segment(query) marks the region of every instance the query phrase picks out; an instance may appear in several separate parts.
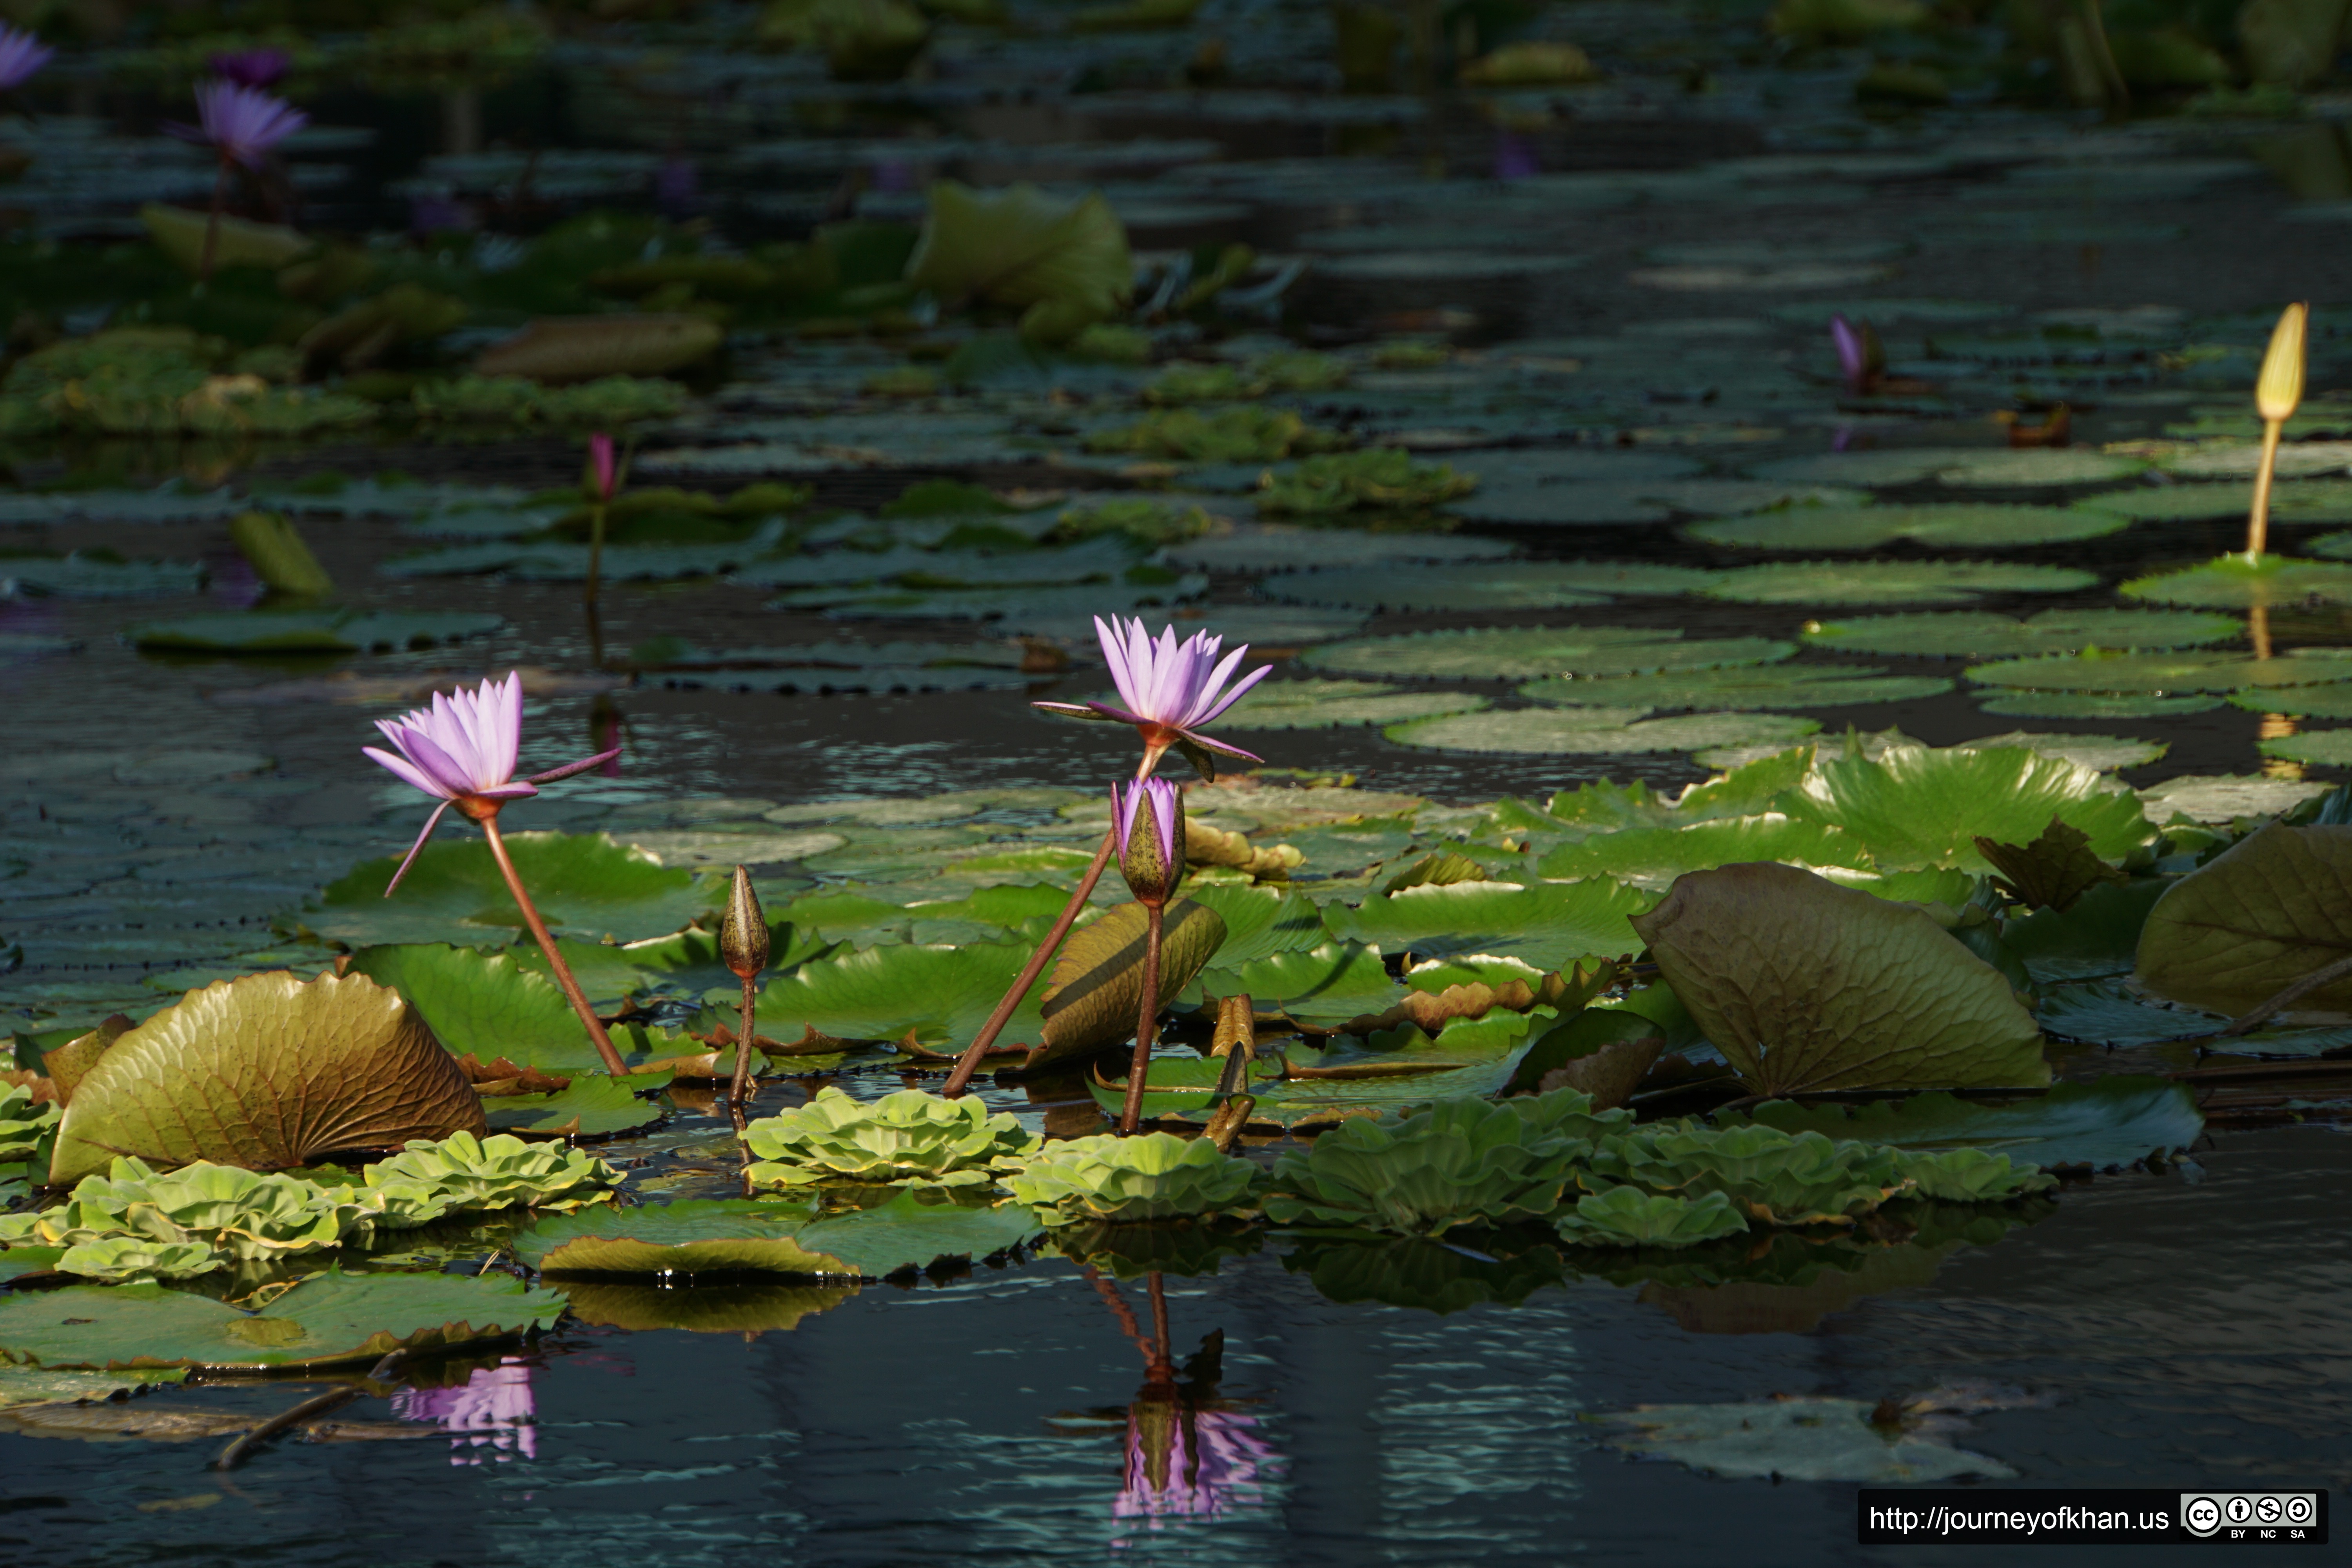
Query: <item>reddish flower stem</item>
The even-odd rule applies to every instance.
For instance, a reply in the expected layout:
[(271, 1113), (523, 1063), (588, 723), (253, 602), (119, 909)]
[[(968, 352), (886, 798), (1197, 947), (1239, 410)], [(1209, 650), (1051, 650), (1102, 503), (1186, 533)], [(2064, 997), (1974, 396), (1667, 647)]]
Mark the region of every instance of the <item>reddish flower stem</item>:
[(557, 944), (526, 891), (496, 824), (497, 803), (487, 803), (487, 811), (472, 802), (460, 802), (460, 808), (482, 826), (492, 854), (532, 934), (546, 957), (556, 980), (583, 1023), (610, 1075), (625, 1078), (629, 1070), (560, 952)]
[(1135, 1047), (1127, 1092), (1118, 1130), (1123, 1136), (1134, 1133), (1139, 1124), (1151, 1051), (1156, 1041), (1160, 951), (1163, 930), (1163, 906), (1156, 903), (1147, 906), (1148, 932), (1142, 972), (1142, 987)]

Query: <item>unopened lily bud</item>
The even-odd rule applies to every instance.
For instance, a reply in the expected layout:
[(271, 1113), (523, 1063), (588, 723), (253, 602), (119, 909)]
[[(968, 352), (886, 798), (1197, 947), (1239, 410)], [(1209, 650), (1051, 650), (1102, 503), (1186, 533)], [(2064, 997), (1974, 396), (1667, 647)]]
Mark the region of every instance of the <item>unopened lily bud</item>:
[(722, 916), (719, 940), (720, 956), (730, 970), (740, 979), (749, 980), (757, 976), (767, 965), (770, 954), (770, 934), (747, 868), (737, 866), (728, 903)]
[(2308, 304), (2299, 301), (2285, 308), (2273, 332), (2262, 366), (2256, 392), (2258, 413), (2265, 422), (2284, 422), (2294, 413), (2303, 395), (2305, 373)]
[(617, 472), (614, 445), (609, 434), (599, 432), (592, 436), (589, 444), (590, 460), (587, 473), (584, 477), (586, 489), (592, 500), (609, 501), (614, 494), (617, 484)]
[(1180, 791), (1171, 784), (1157, 778), (1113, 788), (1113, 804), (1122, 873), (1138, 902), (1162, 906), (1172, 894), (1185, 865), (1184, 819)]

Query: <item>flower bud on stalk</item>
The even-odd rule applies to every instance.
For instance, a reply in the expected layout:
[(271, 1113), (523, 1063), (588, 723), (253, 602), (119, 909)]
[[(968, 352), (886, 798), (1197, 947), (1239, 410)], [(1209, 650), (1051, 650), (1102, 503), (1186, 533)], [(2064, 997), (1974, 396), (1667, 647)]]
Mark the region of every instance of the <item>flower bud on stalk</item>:
[(730, 1105), (741, 1105), (747, 1095), (755, 1032), (756, 982), (770, 958), (770, 934), (747, 868), (738, 864), (718, 937), (721, 959), (742, 984), (741, 1018), (736, 1061), (729, 1095)]
[(609, 434), (599, 431), (591, 437), (589, 444), (589, 462), (583, 477), (583, 488), (591, 500), (591, 552), (584, 598), (592, 606), (597, 598), (603, 547), (608, 507), (617, 489), (620, 479), (613, 439)]
[(2263, 439), (2250, 514), (2246, 558), (2258, 561), (2265, 550), (2272, 483), (2284, 422), (2293, 416), (2303, 395), (2305, 374), (2308, 304), (2301, 302), (2287, 305), (2276, 325), (2263, 360), (2255, 394), (2258, 415), (2264, 421)]
[(1147, 931), (1136, 1042), (1118, 1131), (1131, 1134), (1138, 1127), (1156, 1027), (1164, 908), (1184, 870), (1184, 825), (1181, 792), (1167, 781), (1152, 778), (1113, 788), (1114, 829), (1120, 846), (1121, 871), (1137, 900), (1147, 911)]

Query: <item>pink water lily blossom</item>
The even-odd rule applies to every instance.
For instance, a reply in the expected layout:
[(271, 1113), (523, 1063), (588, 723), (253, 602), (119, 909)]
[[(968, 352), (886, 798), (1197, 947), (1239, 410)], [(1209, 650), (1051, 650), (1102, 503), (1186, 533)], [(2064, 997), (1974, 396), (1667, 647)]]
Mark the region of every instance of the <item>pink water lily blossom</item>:
[(54, 55), (54, 49), (41, 43), (34, 34), (0, 23), (0, 90), (13, 89), (37, 73)]
[(454, 804), (476, 817), (503, 803), (538, 794), (536, 786), (590, 770), (617, 755), (618, 748), (519, 781), (512, 776), (518, 762), (522, 696), (519, 670), (503, 680), (485, 679), (478, 690), (435, 695), (429, 708), (415, 710), (397, 720), (376, 721), (397, 752), (364, 746), (363, 752), (399, 778), (440, 801), (385, 890), (387, 898), (398, 885), (446, 811)]
[(197, 127), (170, 124), (164, 129), (182, 139), (211, 146), (226, 161), (257, 169), (265, 156), (276, 144), (308, 123), (309, 115), (271, 95), (231, 81), (219, 80), (202, 83), (195, 89), (199, 121)]
[(509, 1356), (495, 1368), (475, 1368), (464, 1386), (431, 1389), (402, 1388), (392, 1395), (394, 1413), (407, 1421), (435, 1423), (452, 1434), (452, 1465), (480, 1464), (479, 1449), (487, 1444), (502, 1461), (514, 1450), (526, 1458), (535, 1458), (535, 1409), (530, 1365)]
[(1248, 650), (1245, 643), (1219, 659), (1223, 639), (1200, 631), (1180, 643), (1171, 624), (1154, 640), (1140, 617), (1124, 623), (1115, 616), (1108, 624), (1097, 616), (1094, 624), (1115, 684), (1126, 708), (1097, 701), (1081, 703), (1037, 702), (1032, 706), (1058, 715), (1132, 724), (1139, 731), (1149, 755), (1154, 757), (1172, 745), (1194, 747), (1255, 763), (1264, 759), (1200, 733), (1271, 671), (1265, 665), (1233, 682), (1232, 677)]
[(273, 47), (259, 48), (217, 53), (208, 57), (207, 66), (214, 75), (226, 81), (247, 89), (266, 90), (276, 86), (290, 70), (293, 59), (286, 50)]

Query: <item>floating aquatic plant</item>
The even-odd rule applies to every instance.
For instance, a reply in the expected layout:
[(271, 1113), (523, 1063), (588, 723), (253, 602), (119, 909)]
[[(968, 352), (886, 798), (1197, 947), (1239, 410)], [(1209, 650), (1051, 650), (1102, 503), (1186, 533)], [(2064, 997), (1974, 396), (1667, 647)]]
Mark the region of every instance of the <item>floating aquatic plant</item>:
[[(1502, 1223), (1544, 1215), (1558, 1206), (1580, 1161), (1592, 1150), (1590, 1142), (1509, 1105), (1465, 1099), (1442, 1101), (1397, 1121), (1352, 1119), (1320, 1135), (1304, 1151), (1285, 1153), (1276, 1163), (1262, 1206), (1275, 1223), (1346, 1226), (1433, 1237), (1457, 1226)], [(1561, 1104), (1590, 1101), (1572, 1091), (1561, 1091)]]
[(1223, 1153), (1211, 1141), (1158, 1132), (1134, 1137), (1102, 1135), (1053, 1142), (1003, 1181), (1016, 1201), (1055, 1211), (1055, 1224), (1092, 1221), (1124, 1223), (1208, 1215), (1244, 1206), (1258, 1173), (1250, 1162)]
[[(334, 1249), (372, 1237), (376, 1210), (344, 1189), (329, 1189), (294, 1175), (263, 1173), (201, 1162), (164, 1173), (134, 1158), (117, 1158), (105, 1174), (85, 1177), (60, 1207), (0, 1218), (0, 1240), (67, 1248), (58, 1266), (65, 1271), (116, 1279), (167, 1277), (206, 1272), (227, 1262), (273, 1262)], [(128, 1238), (142, 1247), (102, 1245)]]
[(620, 1172), (603, 1160), (554, 1142), (527, 1142), (506, 1133), (479, 1137), (466, 1131), (437, 1141), (413, 1141), (401, 1154), (365, 1166), (362, 1178), (366, 1194), (378, 1194), (384, 1226), (397, 1229), (425, 1225), (454, 1213), (525, 1207), (552, 1212), (569, 1212), (601, 1200), (620, 1181)]
[(1714, 1192), (1696, 1198), (1648, 1193), (1635, 1186), (1616, 1186), (1581, 1196), (1554, 1221), (1561, 1239), (1576, 1245), (1597, 1246), (1685, 1247), (1746, 1232), (1749, 1224), (1726, 1194)]
[(362, 748), (364, 753), (408, 784), (441, 799), (384, 891), (389, 898), (451, 805), (480, 826), (505, 881), (550, 966), (612, 1075), (628, 1071), (527, 893), (498, 826), (498, 813), (506, 803), (538, 794), (537, 785), (585, 772), (619, 754), (619, 747), (520, 781), (515, 780), (521, 720), (521, 677), (515, 671), (503, 683), (487, 679), (476, 693), (436, 694), (431, 708), (413, 710), (399, 721), (378, 721), (378, 727), (398, 751), (397, 755), (374, 747)]
[(977, 1099), (949, 1100), (917, 1089), (901, 1090), (867, 1104), (828, 1086), (805, 1105), (749, 1124), (742, 1132), (746, 1145), (761, 1163), (749, 1168), (754, 1184), (803, 1184), (830, 1179), (853, 1178), (878, 1181), (954, 1179), (960, 1185), (985, 1181), (992, 1161), (1032, 1153), (1043, 1142), (1007, 1113), (992, 1113)]

